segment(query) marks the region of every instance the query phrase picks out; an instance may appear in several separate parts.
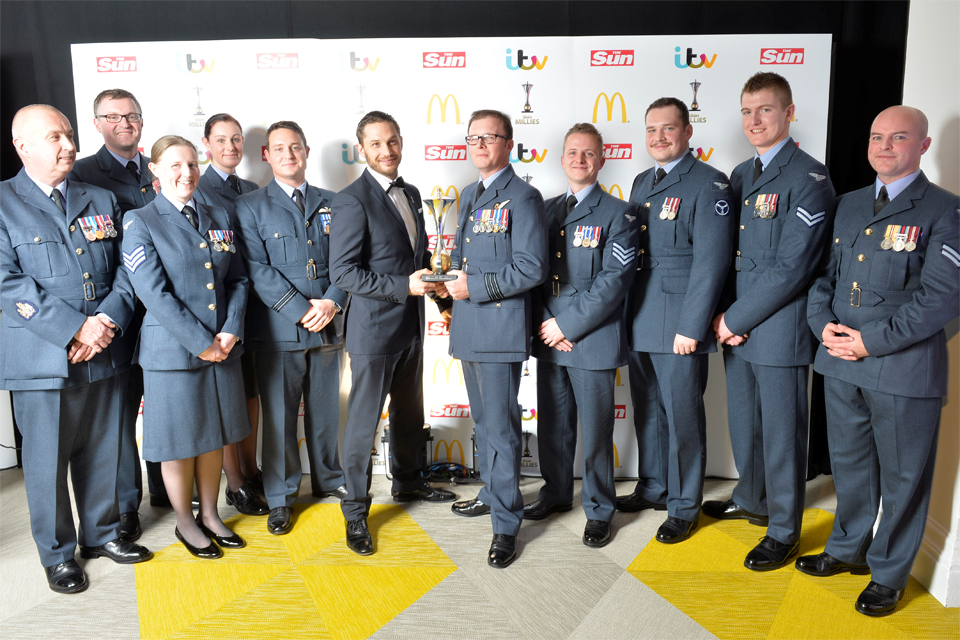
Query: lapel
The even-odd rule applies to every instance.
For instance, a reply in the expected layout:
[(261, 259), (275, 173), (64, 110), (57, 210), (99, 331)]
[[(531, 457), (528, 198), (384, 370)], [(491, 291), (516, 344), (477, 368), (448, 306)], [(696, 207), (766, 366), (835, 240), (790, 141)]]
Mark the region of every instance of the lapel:
[[(871, 222), (876, 222), (911, 209), (914, 207), (913, 201), (922, 199), (929, 183), (929, 181), (922, 172), (904, 191), (899, 194), (892, 200), (888, 204), (877, 216), (871, 216)], [(872, 197), (868, 211), (872, 211), (873, 195), (872, 187), (867, 193)]]
[(274, 178), (269, 184), (267, 188), (267, 194), (271, 201), (271, 209), (278, 207), (285, 210), (296, 220), (301, 220), (305, 218), (300, 212), (292, 198), (287, 195)]
[[(672, 169), (656, 187), (652, 187), (648, 197), (652, 197), (664, 190), (680, 182), (682, 175), (688, 173), (697, 160), (689, 150), (681, 161)], [(652, 180), (655, 180), (656, 168), (655, 166)]]
[[(198, 226), (199, 233), (206, 238), (208, 234), (209, 229), (215, 226), (215, 222), (211, 216), (209, 210), (209, 205), (202, 203), (195, 198), (194, 200), (197, 206)], [(181, 218), (186, 219), (181, 214)]]
[(599, 206), (603, 191), (598, 183), (591, 193), (587, 195), (585, 199), (577, 205), (573, 211), (565, 218), (562, 224), (566, 225), (574, 223), (591, 214), (595, 208)]
[[(72, 221), (82, 214), (91, 201), (90, 197), (85, 190), (80, 187), (79, 183), (70, 180), (68, 185), (67, 192), (67, 196), (65, 205), (68, 221)], [(120, 220), (114, 220), (113, 223), (118, 226), (120, 225)], [(112, 218), (112, 212), (105, 215)]]
[[(101, 168), (108, 172), (111, 179), (139, 189), (140, 187), (131, 173), (112, 156), (105, 145), (97, 152), (97, 158)], [(141, 183), (145, 179), (144, 172), (141, 170)], [(145, 166), (141, 157), (141, 168)], [(148, 185), (151, 180), (147, 180)]]
[(152, 184), (154, 177), (149, 168), (150, 159), (140, 153), (139, 158), (141, 166), (141, 175), (140, 186), (141, 190), (146, 187), (146, 191), (142, 193), (149, 203), (153, 190), (153, 186)]
[(325, 203), (321, 193), (318, 188), (312, 187), (308, 184), (305, 202), (306, 219), (311, 220), (316, 214), (319, 209), (325, 204), (329, 207), (329, 203)]
[[(788, 137), (785, 146), (781, 149), (767, 166), (762, 173), (759, 180), (745, 191), (745, 195), (749, 196), (761, 190), (763, 186), (772, 181), (780, 174), (780, 167), (787, 165), (797, 151), (797, 147), (792, 138)], [(752, 169), (748, 169), (748, 178), (752, 178)]]
[[(193, 226), (187, 221), (185, 216), (164, 196), (160, 196), (155, 199), (158, 213), (169, 217), (172, 224), (178, 227), (185, 232), (191, 234), (198, 234), (198, 230), (193, 228)], [(204, 217), (198, 211), (198, 221), (202, 221)], [(202, 206), (199, 201), (195, 198), (198, 209)], [(200, 228), (203, 229), (204, 225), (200, 223)], [(209, 228), (209, 222), (206, 227)]]
[(511, 180), (515, 177), (515, 172), (509, 164), (506, 169), (484, 192), (477, 203), (470, 211), (474, 211), (485, 208), (490, 208), (486, 205), (491, 205), (506, 199), (499, 194), (506, 190)]
[(234, 193), (228, 182), (222, 180), (211, 164), (201, 176), (200, 181), (206, 185), (209, 190), (230, 202), (232, 199), (229, 193)]
[[(40, 209), (56, 220), (64, 220), (64, 215), (59, 209), (50, 197), (46, 196), (43, 192), (26, 173), (25, 169), (21, 169), (16, 178), (16, 190), (19, 195), (23, 197), (24, 201)], [(71, 189), (68, 186), (68, 193)], [(69, 209), (68, 204), (65, 208)]]
[[(406, 225), (399, 211), (385, 191), (373, 176), (369, 174), (370, 170), (368, 167), (361, 176), (369, 193), (376, 202), (387, 211), (403, 233), (404, 238), (408, 238)], [(418, 228), (418, 238), (421, 235)], [(409, 245), (409, 240), (404, 244)], [(415, 210), (411, 204), (411, 208)]]

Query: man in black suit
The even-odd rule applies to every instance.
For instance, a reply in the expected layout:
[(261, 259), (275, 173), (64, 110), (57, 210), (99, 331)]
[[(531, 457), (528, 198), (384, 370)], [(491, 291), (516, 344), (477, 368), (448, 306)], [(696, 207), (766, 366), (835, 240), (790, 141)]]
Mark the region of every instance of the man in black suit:
[(346, 350), (351, 357), (352, 383), (348, 407), (349, 416), (343, 444), (343, 466), (348, 496), (342, 500), (349, 548), (363, 556), (375, 552), (366, 522), (370, 504), (371, 449), (385, 398), (390, 393), (389, 417), (394, 499), (399, 502), (418, 500), (443, 503), (456, 499), (454, 493), (429, 486), (422, 477), (419, 453), (424, 443), (423, 420), (422, 359), (424, 324), (423, 295), (435, 292), (436, 284), (421, 281), (429, 259), (419, 191), (397, 175), (402, 153), (402, 140), (396, 119), (384, 112), (372, 111), (364, 116), (357, 126), (358, 150), (365, 158), (368, 169), (333, 199), (330, 246), (333, 285), (353, 295), (346, 316)]

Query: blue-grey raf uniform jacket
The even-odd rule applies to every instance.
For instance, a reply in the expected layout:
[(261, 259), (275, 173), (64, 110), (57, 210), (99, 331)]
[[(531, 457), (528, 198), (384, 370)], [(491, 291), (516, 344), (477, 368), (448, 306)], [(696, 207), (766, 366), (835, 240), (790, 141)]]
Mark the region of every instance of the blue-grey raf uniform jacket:
[[(89, 362), (69, 364), (66, 351), (74, 336), (89, 316), (104, 313), (117, 325), (119, 335), (127, 328), (133, 316), (134, 295), (128, 274), (118, 267), (121, 263), (121, 242), (120, 211), (111, 192), (68, 179), (65, 204), (66, 217), (21, 168), (17, 176), (0, 184), (0, 278), (0, 387), (11, 390), (57, 389), (108, 378), (125, 371), (131, 361), (133, 341), (116, 339)], [(97, 215), (110, 220), (117, 235), (97, 240), (87, 240), (79, 219)]]
[[(811, 289), (808, 308), (810, 328), (819, 339), (826, 324), (837, 321), (859, 331), (869, 357), (850, 362), (830, 355), (821, 344), (816, 356), (815, 371), (867, 389), (909, 397), (941, 397), (947, 395), (948, 363), (944, 326), (960, 314), (960, 241), (958, 237), (958, 197), (933, 184), (922, 173), (874, 217), (874, 185), (846, 194), (839, 199), (827, 272)], [(914, 250), (883, 249), (881, 245), (889, 225), (904, 226), (917, 235)]]
[(700, 161), (692, 153), (688, 153), (654, 188), (656, 166), (640, 174), (633, 182), (630, 200), (638, 206), (640, 230), (640, 259), (628, 303), (631, 350), (652, 353), (672, 353), (676, 334), (699, 341), (695, 353), (716, 352), (716, 341), (712, 325), (730, 265), (736, 209), (728, 178), (721, 172)]
[[(228, 181), (223, 180), (211, 164), (201, 176), (194, 197), (205, 203), (223, 208), (230, 212), (235, 211), (235, 202), (239, 195), (230, 185)], [(243, 195), (251, 194), (260, 188), (258, 184), (252, 181), (243, 179), (238, 177)]]
[[(453, 357), (471, 362), (522, 362), (529, 356), (532, 325), (532, 290), (546, 279), (549, 266), (546, 213), (540, 192), (520, 178), (509, 165), (475, 203), (477, 183), (470, 184), (461, 192), (455, 246), (451, 254), (453, 268), (466, 271), (469, 299), (454, 301), (450, 333), (450, 352)], [(485, 209), (495, 216), (506, 216), (506, 225), (497, 231), (478, 229)]]
[(343, 313), (337, 313), (329, 324), (319, 332), (310, 332), (298, 322), (310, 308), (309, 299), (330, 299), (342, 309), (347, 308), (347, 293), (331, 284), (329, 266), (330, 248), (331, 210), (334, 192), (308, 185), (305, 196), (306, 216), (300, 212), (295, 203), (273, 179), (265, 188), (242, 195), (236, 199), (239, 244), (251, 283), (251, 293), (248, 303), (246, 346), (254, 350), (295, 351), (323, 345), (343, 344)]
[[(235, 220), (226, 210), (197, 202), (199, 230), (194, 228), (167, 198), (160, 196), (144, 208), (128, 212), (124, 220), (123, 259), (138, 296), (147, 308), (138, 349), (138, 362), (144, 370), (187, 370), (214, 364), (199, 359), (198, 355), (211, 346), (217, 333), (228, 333), (244, 339), (244, 313), (247, 297), (248, 279), (239, 253), (216, 251), (209, 231), (237, 231)], [(228, 359), (238, 358), (244, 349), (239, 343), (231, 352)]]
[(812, 364), (818, 342), (806, 323), (807, 292), (814, 278), (830, 237), (835, 208), (835, 192), (825, 166), (798, 148), (789, 137), (787, 142), (762, 173), (757, 183), (753, 184), (754, 162), (752, 158), (737, 166), (731, 176), (732, 193), (739, 194), (738, 210), (739, 226), (737, 246), (725, 296), (728, 303), (720, 302), (728, 329), (737, 335), (749, 334), (749, 339), (736, 348), (736, 354), (748, 362), (768, 366), (801, 366)]
[(89, 183), (112, 192), (115, 196), (122, 214), (130, 210), (144, 207), (157, 196), (152, 184), (154, 177), (148, 167), (151, 159), (139, 153), (141, 172), (139, 185), (131, 173), (112, 156), (106, 146), (102, 146), (96, 154), (76, 161), (73, 169), (67, 178)]
[[(624, 300), (635, 273), (639, 224), (636, 207), (604, 192), (598, 184), (568, 216), (566, 212), (566, 193), (544, 202), (549, 240), (549, 268), (545, 282), (534, 290), (533, 356), (563, 366), (592, 370), (614, 369), (627, 363), (626, 329), (624, 319)], [(573, 346), (573, 351), (563, 352), (548, 346), (536, 335), (540, 324), (551, 317), (555, 318), (560, 329)], [(596, 247), (583, 244), (582, 234), (584, 226), (591, 230), (598, 243)], [(580, 230), (580, 242), (576, 242)]]

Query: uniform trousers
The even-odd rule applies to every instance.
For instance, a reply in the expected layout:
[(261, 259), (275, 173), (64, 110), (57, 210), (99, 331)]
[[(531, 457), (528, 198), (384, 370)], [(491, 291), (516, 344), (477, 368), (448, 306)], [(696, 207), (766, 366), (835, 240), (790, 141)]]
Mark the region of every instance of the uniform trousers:
[(393, 478), (393, 492), (413, 491), (422, 485), (422, 467), (426, 462), (420, 455), (425, 441), (423, 399), (423, 353), (421, 344), (416, 344), (398, 353), (386, 354), (351, 354), (352, 387), (348, 401), (348, 420), (344, 437), (344, 474), (348, 497), (340, 502), (346, 521), (367, 517), (371, 500), (369, 494), (371, 483), (372, 464), (371, 455), (382, 410), (386, 397), (390, 395), (389, 414), (391, 471)]
[[(127, 386), (125, 373), (92, 383), (75, 385), (63, 389), (12, 391), (15, 415), (22, 437), (22, 454), (24, 477), (33, 535), (43, 567), (50, 567), (73, 559), (77, 542), (84, 546), (99, 546), (119, 538), (119, 516), (117, 498), (117, 471), (119, 463), (122, 405)], [(68, 465), (78, 510), (79, 532), (75, 529), (67, 481)]]
[[(651, 483), (644, 487), (666, 485), (666, 500), (658, 499), (655, 491), (648, 491), (653, 496), (645, 499), (667, 503), (668, 515), (692, 522), (697, 522), (702, 501), (706, 454), (706, 422), (703, 398), (707, 383), (708, 354), (679, 355), (671, 353), (630, 352), (630, 372), (631, 392), (634, 397), (634, 411), (638, 411), (637, 394), (648, 403), (657, 402), (655, 406), (640, 407), (640, 412), (653, 424), (644, 424), (642, 432), (638, 427), (638, 446), (641, 452), (639, 477)], [(643, 467), (650, 461), (650, 468)], [(635, 425), (639, 421), (635, 414)]]
[(629, 370), (629, 379), (635, 430), (638, 443), (638, 480), (635, 491), (646, 501), (662, 504), (667, 503), (668, 485), (669, 428), (659, 385), (648, 382), (656, 379), (656, 372), (648, 353), (629, 350), (628, 354)]
[[(894, 589), (905, 588), (925, 529), (935, 461), (942, 402), (941, 398), (913, 398), (865, 389), (836, 378), (824, 376), (831, 464), (837, 499), (837, 509), (832, 532), (824, 551), (848, 563), (869, 565), (873, 581)], [(875, 537), (872, 531), (882, 498), (883, 511)]]
[(462, 361), (465, 384), (467, 388), (472, 417), (476, 425), (476, 436), (483, 486), (478, 495), (478, 499), (491, 507), (493, 534), (518, 535), (523, 516), (523, 499), (519, 489), (519, 482), (522, 451), (521, 440), (521, 410), (518, 399), (522, 362), (499, 363)]
[(805, 496), (806, 459), (809, 411), (807, 393), (809, 366), (768, 366), (751, 363), (736, 355), (736, 347), (723, 349), (727, 385), (729, 427), (734, 458), (739, 474), (739, 481), (733, 493), (734, 502), (751, 513), (769, 516), (767, 535), (784, 544), (792, 544), (799, 539)]
[(292, 506), (299, 493), (302, 471), (298, 437), (298, 421), (301, 396), (303, 400), (304, 435), (314, 491), (331, 491), (345, 484), (337, 453), (339, 418), (339, 388), (343, 347), (330, 345), (295, 351), (258, 351), (256, 358), (256, 376), (260, 392), (263, 421), (262, 438), (262, 453), (264, 489), (269, 508)]
[(539, 493), (539, 499), (550, 504), (567, 504), (572, 502), (574, 486), (574, 462), (577, 439), (578, 407), (580, 420), (583, 446), (583, 464), (581, 502), (587, 519), (611, 522), (615, 511), (616, 491), (614, 477), (613, 437), (615, 413), (614, 391), (616, 379), (616, 369), (589, 370), (559, 365), (538, 359), (537, 364), (538, 419), (537, 436), (541, 474), (545, 482)]

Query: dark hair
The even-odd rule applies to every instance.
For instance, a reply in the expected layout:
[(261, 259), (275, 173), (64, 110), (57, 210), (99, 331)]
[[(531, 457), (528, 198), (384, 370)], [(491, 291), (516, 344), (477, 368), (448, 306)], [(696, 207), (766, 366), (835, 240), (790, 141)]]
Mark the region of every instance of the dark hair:
[(591, 135), (595, 137), (598, 143), (602, 156), (603, 150), (603, 140), (602, 135), (598, 129), (593, 124), (587, 123), (576, 123), (567, 132), (564, 138), (564, 149), (567, 139), (574, 134), (582, 134)]
[(685, 128), (690, 125), (689, 112), (685, 103), (674, 97), (663, 97), (656, 100), (649, 105), (645, 113), (645, 120), (647, 114), (654, 109), (664, 108), (672, 106), (677, 108), (680, 114), (684, 127)]
[(267, 144), (269, 147), (269, 141), (271, 133), (279, 129), (286, 129), (291, 130), (298, 134), (301, 139), (303, 145), (308, 146), (302, 129), (295, 121), (277, 121), (269, 126), (266, 135)]
[(229, 122), (235, 124), (240, 130), (242, 136), (242, 127), (238, 120), (232, 116), (226, 113), (219, 113), (210, 117), (206, 122), (204, 128), (204, 138), (209, 138), (212, 127), (214, 125), (221, 122)]
[(99, 115), (99, 108), (102, 101), (106, 99), (116, 100), (123, 99), (131, 99), (134, 103), (138, 111), (142, 114), (142, 109), (139, 102), (132, 93), (126, 90), (117, 88), (101, 91), (96, 97), (93, 104), (95, 117)]
[(759, 72), (748, 79), (743, 88), (740, 95), (741, 99), (744, 94), (754, 94), (765, 89), (771, 89), (780, 100), (781, 106), (785, 109), (793, 104), (792, 91), (789, 82), (783, 77), (778, 74), (770, 72)]
[(509, 116), (499, 110), (484, 109), (473, 112), (468, 122), (468, 131), (473, 122), (477, 120), (491, 117), (500, 120), (508, 140), (513, 140), (513, 126)]
[(378, 123), (391, 123), (394, 127), (398, 135), (400, 135), (400, 128), (398, 123), (391, 115), (384, 112), (375, 110), (369, 112), (361, 118), (357, 126), (356, 133), (358, 143), (363, 144), (364, 130), (367, 125)]

